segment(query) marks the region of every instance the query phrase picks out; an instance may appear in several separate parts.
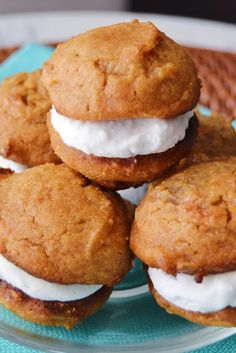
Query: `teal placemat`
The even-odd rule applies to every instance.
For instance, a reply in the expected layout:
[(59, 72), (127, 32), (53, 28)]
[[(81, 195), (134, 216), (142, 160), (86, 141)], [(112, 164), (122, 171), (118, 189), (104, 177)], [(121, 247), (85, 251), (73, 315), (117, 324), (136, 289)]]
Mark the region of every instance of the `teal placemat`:
[(0, 65), (0, 82), (6, 77), (8, 77), (20, 72), (31, 72), (41, 67), (46, 60), (49, 59), (54, 49), (52, 47), (35, 44), (28, 44), (17, 51), (10, 56), (5, 62)]

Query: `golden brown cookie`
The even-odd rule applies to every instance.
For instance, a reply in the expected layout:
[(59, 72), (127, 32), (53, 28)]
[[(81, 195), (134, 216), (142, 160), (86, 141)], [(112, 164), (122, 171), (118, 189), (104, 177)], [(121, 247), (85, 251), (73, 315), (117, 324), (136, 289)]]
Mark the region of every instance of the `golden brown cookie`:
[(157, 29), (151, 22), (141, 23), (136, 20), (129, 23), (123, 23), (94, 29), (74, 37), (62, 44), (58, 45), (52, 56), (44, 65), (42, 78), (57, 112), (74, 119), (85, 120), (109, 120), (145, 117), (158, 117), (167, 118), (177, 116), (194, 108), (198, 101), (200, 93), (200, 84), (194, 64), (184, 49)]
[[(48, 282), (46, 288), (50, 284), (65, 285), (62, 290), (69, 284), (89, 285), (102, 285), (94, 293), (77, 300), (44, 300), (40, 297), (31, 297), (29, 293), (20, 287), (15, 288), (11, 278), (0, 281), (0, 303), (18, 315), (30, 321), (57, 326), (61, 325), (69, 328), (95, 312), (109, 297), (113, 286), (122, 280), (132, 266), (132, 255), (128, 245), (129, 233), (131, 220), (125, 204), (119, 195), (110, 191), (104, 191), (79, 174), (62, 164), (45, 164), (17, 174), (10, 174), (4, 173), (0, 181), (1, 198), (0, 203), (0, 253), (3, 258), (18, 267), (17, 271), (21, 271), (18, 276), (20, 283), (28, 281), (43, 279)], [(26, 278), (30, 273), (34, 278)], [(53, 294), (59, 288), (53, 289)]]
[(212, 116), (208, 117), (203, 116), (198, 112), (199, 127), (198, 132), (198, 136), (192, 150), (190, 154), (187, 158), (187, 164), (189, 164), (203, 160), (203, 161), (216, 159), (220, 157), (236, 156), (236, 134), (231, 125), (231, 120), (227, 119), (225, 116), (214, 113)]
[(236, 223), (236, 156), (216, 161), (210, 161), (191, 166), (165, 179), (152, 184), (143, 200), (136, 210), (131, 232), (130, 245), (134, 253), (148, 267), (149, 287), (157, 302), (169, 312), (182, 316), (191, 321), (205, 325), (234, 326), (236, 322), (236, 310), (232, 300), (234, 288), (230, 281), (235, 281), (236, 259), (236, 233), (235, 229)]
[[(203, 116), (201, 113), (197, 112), (198, 121), (199, 123), (198, 130), (198, 134), (196, 140), (190, 153), (185, 157), (175, 166), (173, 170), (168, 170), (166, 175), (162, 175), (160, 179), (162, 180), (168, 176), (167, 174), (171, 175), (175, 171), (177, 171), (187, 167), (187, 166), (207, 161), (223, 159), (232, 156), (236, 156), (236, 135), (235, 131), (232, 126), (232, 120), (224, 116), (213, 112), (211, 116)], [(155, 185), (158, 181), (156, 179), (154, 183)]]
[[(236, 135), (235, 131), (232, 126), (232, 120), (224, 116), (217, 113), (213, 112), (211, 116), (203, 116), (201, 113), (197, 112), (198, 121), (199, 123), (198, 130), (198, 134), (195, 142), (192, 148), (190, 153), (183, 159), (179, 161), (178, 165), (174, 166), (174, 170), (168, 170), (166, 174), (161, 176), (160, 181), (166, 178), (175, 172), (193, 164), (204, 162), (212, 160), (217, 160), (226, 158), (232, 156), (236, 156)], [(148, 186), (151, 187), (159, 182), (157, 179), (153, 183)]]
[(3, 157), (24, 165), (30, 167), (50, 162), (59, 162), (59, 158), (54, 153), (51, 147), (49, 136), (46, 124), (46, 116), (51, 106), (51, 103), (47, 92), (40, 82), (41, 70), (30, 73), (21, 73), (5, 79), (0, 86), (0, 115), (1, 119), (0, 132), (0, 155)]
[(236, 244), (236, 234), (235, 230), (236, 220), (236, 208), (235, 204), (236, 194), (236, 157), (232, 157), (226, 160), (208, 162), (192, 166), (172, 176), (149, 189), (141, 205), (137, 208), (131, 234), (130, 244), (133, 251), (145, 264), (155, 268), (160, 268), (164, 271), (174, 275), (178, 272), (193, 274), (200, 272), (205, 275), (209, 274), (229, 271), (236, 268), (236, 252), (232, 251)]
[(98, 184), (108, 188), (118, 190), (140, 185), (146, 182), (151, 181), (162, 175), (164, 173), (170, 168), (177, 164), (179, 160), (186, 156), (190, 151), (193, 145), (197, 135), (198, 122), (196, 117), (191, 118), (190, 121), (189, 126), (186, 131), (185, 138), (177, 143), (174, 147), (162, 153), (146, 155), (140, 155), (129, 158), (114, 158), (98, 157), (90, 154), (90, 155), (69, 146), (65, 144), (60, 136), (52, 126), (49, 114), (48, 123), (49, 131), (52, 145), (56, 153), (67, 165), (81, 173), (92, 180), (96, 181)]
[(194, 142), (197, 132), (197, 121), (192, 110), (197, 103), (200, 92), (200, 84), (195, 66), (183, 48), (167, 37), (149, 22), (143, 24), (136, 20), (129, 23), (124, 23), (98, 28), (75, 37), (58, 46), (51, 58), (44, 66), (42, 80), (49, 93), (54, 107), (49, 115), (48, 122), (51, 141), (56, 154), (69, 166), (102, 186), (112, 189), (121, 189), (139, 185), (153, 180), (162, 175), (188, 154)]
[(45, 301), (33, 298), (16, 289), (4, 281), (0, 281), (0, 303), (9, 310), (24, 319), (35, 323), (53, 326), (63, 326), (68, 329), (70, 329), (76, 324), (95, 313), (108, 299), (112, 291), (112, 288), (103, 286), (101, 289), (88, 297), (78, 300), (69, 302), (49, 301)]
[(0, 203), (0, 216), (2, 221), (0, 225), (0, 253), (7, 259), (34, 276), (53, 282), (64, 284), (78, 283), (83, 284), (101, 284), (111, 286), (120, 281), (131, 267), (131, 255), (128, 248), (129, 224), (126, 206), (120, 196), (109, 191), (103, 191), (98, 187), (93, 185), (85, 178), (64, 165), (46, 164), (26, 171), (19, 174), (14, 174), (4, 179), (0, 183), (1, 198)]

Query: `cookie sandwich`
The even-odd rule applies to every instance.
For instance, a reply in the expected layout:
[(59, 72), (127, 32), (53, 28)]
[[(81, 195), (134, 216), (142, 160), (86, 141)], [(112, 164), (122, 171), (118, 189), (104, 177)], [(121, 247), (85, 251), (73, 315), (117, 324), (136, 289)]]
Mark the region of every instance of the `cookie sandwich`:
[(125, 204), (118, 194), (108, 191), (103, 191), (83, 177), (63, 164), (45, 164), (22, 172), (9, 175), (5, 173), (1, 176), (0, 185), (1, 198), (0, 203), (0, 303), (7, 308), (24, 319), (41, 324), (60, 326), (70, 328), (96, 311), (104, 304), (111, 294), (113, 286), (120, 282), (131, 268), (131, 254), (128, 244), (128, 240), (130, 224)]
[(200, 84), (194, 64), (183, 48), (162, 33), (151, 22), (143, 23), (136, 20), (129, 23), (124, 23), (98, 28), (76, 36), (58, 46), (43, 68), (42, 81), (49, 93), (53, 107), (49, 115), (48, 124), (52, 145), (56, 153), (67, 165), (103, 186), (110, 188), (119, 189), (140, 185), (161, 175), (168, 169), (174, 165), (189, 152), (194, 142), (197, 130), (197, 120), (193, 110), (198, 101), (200, 92)]
[(150, 290), (158, 303), (169, 312), (179, 315), (191, 321), (205, 325), (223, 326), (230, 327), (236, 325), (236, 233), (235, 229), (236, 221), (236, 158), (232, 157), (221, 161), (212, 161), (194, 165), (153, 186), (148, 192), (144, 200), (136, 210), (135, 219), (132, 227), (130, 243), (132, 249), (136, 256), (142, 260), (147, 269)]
[(16, 172), (20, 172), (28, 168), (49, 162), (53, 162), (57, 163), (60, 161), (53, 151), (50, 140), (46, 122), (48, 112), (51, 108), (51, 103), (47, 92), (40, 82), (41, 70), (30, 73), (20, 73), (4, 80), (0, 87), (0, 117), (1, 121), (0, 128), (0, 168), (8, 168)]

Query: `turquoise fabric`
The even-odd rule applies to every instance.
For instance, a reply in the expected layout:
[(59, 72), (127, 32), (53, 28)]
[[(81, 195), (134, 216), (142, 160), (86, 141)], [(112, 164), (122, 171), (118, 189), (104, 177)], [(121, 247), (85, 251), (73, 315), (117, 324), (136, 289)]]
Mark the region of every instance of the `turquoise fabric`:
[(232, 121), (232, 126), (236, 132), (236, 119)]
[(4, 63), (0, 65), (0, 82), (5, 78), (15, 74), (19, 72), (31, 72), (41, 67), (46, 60), (50, 57), (53, 51), (53, 48), (36, 44), (30, 44), (23, 47), (19, 50), (12, 54)]
[[(0, 306), (0, 320), (19, 329), (24, 330), (44, 336), (53, 337), (57, 337), (61, 339), (67, 339), (70, 341), (79, 341), (85, 343), (100, 344), (104, 341), (109, 344), (125, 341), (131, 343), (148, 340), (154, 337), (165, 336), (168, 331), (169, 337), (189, 332), (194, 328), (198, 329), (198, 326), (184, 320), (176, 316), (170, 316), (157, 306), (153, 298), (149, 295), (141, 299), (117, 303), (109, 302), (97, 314), (90, 318), (82, 325), (78, 328), (69, 332), (61, 328), (50, 328), (29, 323), (17, 317)], [(6, 61), (0, 67), (0, 81), (6, 77), (22, 71), (30, 72), (42, 66), (43, 62), (51, 56), (53, 49), (49, 47), (35, 44), (31, 44), (24, 47), (15, 53)], [(225, 340), (207, 347), (193, 351), (191, 353), (206, 353), (225, 352), (230, 353), (236, 352), (236, 334), (234, 336)], [(20, 346), (0, 338), (0, 352), (13, 353), (37, 353), (39, 351)], [(134, 272), (127, 277), (128, 286), (125, 281), (120, 287), (124, 286), (129, 289), (131, 277), (134, 284), (137, 279)], [(115, 329), (117, 325), (121, 328), (123, 323), (125, 314), (128, 319), (123, 327), (123, 331), (116, 335)], [(201, 106), (202, 113), (208, 117), (211, 111)], [(143, 284), (144, 278), (139, 277), (139, 281)], [(114, 312), (116, 312), (116, 316), (114, 321)], [(99, 321), (100, 326), (96, 325)], [(141, 265), (137, 263), (137, 266)]]
[[(209, 345), (203, 348), (197, 349), (193, 351), (190, 352), (193, 353), (235, 353), (236, 351), (236, 335), (233, 336), (215, 344)], [(0, 352), (3, 353), (39, 353), (39, 351), (37, 350), (31, 349), (15, 344), (1, 338), (0, 343)]]
[(206, 107), (202, 106), (198, 106), (200, 107), (198, 109), (200, 113), (206, 117), (210, 117), (211, 115), (211, 110)]

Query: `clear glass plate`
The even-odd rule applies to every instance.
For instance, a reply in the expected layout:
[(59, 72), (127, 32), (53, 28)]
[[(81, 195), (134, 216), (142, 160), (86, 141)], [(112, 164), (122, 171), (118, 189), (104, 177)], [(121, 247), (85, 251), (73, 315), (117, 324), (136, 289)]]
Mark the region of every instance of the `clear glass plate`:
[(107, 352), (134, 352), (152, 352), (159, 353), (170, 352), (174, 353), (181, 352), (185, 352), (217, 341), (227, 337), (235, 333), (236, 329), (229, 329), (210, 327), (203, 327), (189, 322), (177, 316), (168, 314), (156, 304), (153, 298), (149, 293), (145, 280), (145, 275), (142, 271), (140, 262), (136, 261), (135, 267), (118, 287), (114, 291), (109, 301), (96, 314), (77, 326), (71, 331), (61, 328), (56, 328), (38, 325), (27, 322), (21, 319), (2, 307), (0, 309), (0, 335), (5, 338), (18, 343), (47, 352), (65, 352), (69, 353), (88, 352), (98, 352), (102, 353)]

